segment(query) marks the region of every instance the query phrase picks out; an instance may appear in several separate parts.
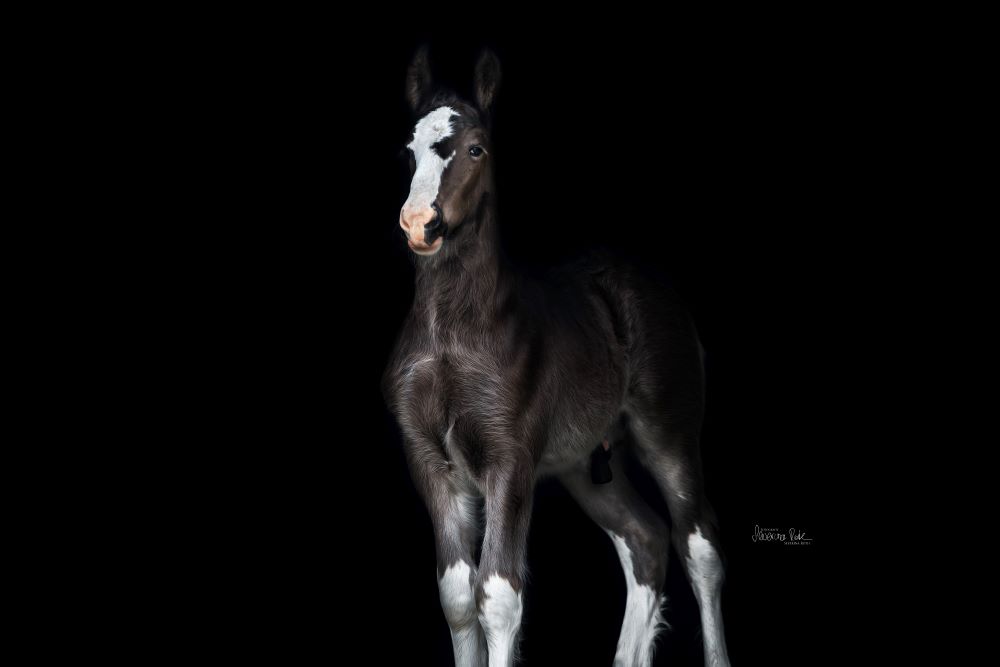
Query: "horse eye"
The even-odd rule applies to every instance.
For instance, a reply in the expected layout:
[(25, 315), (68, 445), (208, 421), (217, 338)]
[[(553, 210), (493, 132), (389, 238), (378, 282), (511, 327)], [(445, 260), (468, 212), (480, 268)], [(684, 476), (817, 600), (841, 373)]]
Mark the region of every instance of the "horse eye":
[(472, 157), (476, 158), (480, 157), (483, 153), (483, 149), (479, 146), (473, 146), (469, 148), (469, 153)]

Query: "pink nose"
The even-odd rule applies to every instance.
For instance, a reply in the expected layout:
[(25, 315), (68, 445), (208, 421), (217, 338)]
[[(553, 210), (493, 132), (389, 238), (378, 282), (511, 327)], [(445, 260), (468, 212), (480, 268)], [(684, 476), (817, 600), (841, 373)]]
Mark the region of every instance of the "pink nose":
[(435, 222), (438, 217), (437, 213), (432, 207), (425, 207), (418, 209), (414, 209), (404, 206), (400, 215), (400, 225), (406, 233), (409, 240), (417, 244), (424, 244), (426, 233), (430, 231), (436, 226)]

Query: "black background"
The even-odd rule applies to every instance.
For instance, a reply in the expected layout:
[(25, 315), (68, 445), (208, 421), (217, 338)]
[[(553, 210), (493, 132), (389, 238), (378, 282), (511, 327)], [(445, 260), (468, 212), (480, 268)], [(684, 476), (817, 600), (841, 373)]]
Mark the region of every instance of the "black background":
[[(664, 27), (637, 21), (583, 26), (412, 30), (343, 24), (332, 32), (281, 23), (244, 34), (238, 25), (214, 25), (186, 65), (189, 77), (155, 100), (174, 121), (163, 127), (161, 151), (185, 164), (170, 176), (179, 193), (160, 209), (184, 222), (168, 231), (167, 247), (182, 250), (165, 281), (183, 287), (181, 323), (163, 322), (173, 343), (163, 351), (171, 373), (189, 374), (178, 435), (191, 443), (177, 459), (184, 470), (178, 544), (164, 545), (183, 564), (176, 582), (200, 601), (186, 612), (197, 635), (256, 656), (363, 655), (356, 664), (449, 664), (451, 641), (438, 605), (431, 525), (407, 475), (398, 432), (382, 403), (378, 380), (412, 296), (413, 267), (396, 221), (409, 176), (398, 155), (414, 122), (402, 96), (404, 72), (417, 44), (428, 42), (436, 75), (467, 94), (478, 49), (494, 47), (504, 68), (493, 134), (503, 241), (510, 256), (530, 269), (547, 266), (594, 245), (607, 245), (670, 276), (694, 315), (708, 358), (708, 409), (702, 447), (708, 492), (718, 514), (729, 572), (723, 602), (731, 658), (738, 664), (799, 664), (829, 653), (841, 641), (826, 619), (831, 609), (849, 602), (835, 555), (850, 528), (842, 517), (843, 473), (866, 448), (857, 362), (868, 312), (878, 306), (861, 274), (872, 231), (858, 214), (878, 177), (879, 100), (888, 85), (853, 38), (809, 24), (793, 33), (765, 26)], [(624, 606), (624, 582), (613, 547), (555, 484), (545, 481), (536, 491), (522, 650), (525, 664), (610, 665)], [(701, 664), (701, 641), (695, 601), (673, 555), (666, 585), (672, 629), (661, 641), (656, 664)], [(754, 543), (754, 525), (803, 531), (814, 541), (804, 546)], [(153, 80), (168, 79), (166, 58)]]

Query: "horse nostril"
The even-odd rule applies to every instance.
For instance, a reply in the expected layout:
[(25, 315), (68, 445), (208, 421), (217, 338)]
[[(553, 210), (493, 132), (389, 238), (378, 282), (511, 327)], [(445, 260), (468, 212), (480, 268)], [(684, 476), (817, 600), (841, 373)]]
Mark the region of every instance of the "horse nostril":
[(442, 224), (442, 213), (438, 203), (433, 203), (430, 207), (434, 210), (435, 214), (431, 221), (425, 224), (424, 228), (427, 233), (435, 230)]

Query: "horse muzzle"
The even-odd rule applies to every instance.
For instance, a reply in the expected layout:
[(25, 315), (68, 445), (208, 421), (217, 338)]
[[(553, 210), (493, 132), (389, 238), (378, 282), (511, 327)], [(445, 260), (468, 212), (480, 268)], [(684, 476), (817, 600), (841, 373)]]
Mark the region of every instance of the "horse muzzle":
[(436, 202), (427, 207), (417, 211), (403, 207), (400, 216), (400, 225), (406, 235), (410, 249), (421, 255), (431, 255), (437, 252), (443, 244), (444, 236), (447, 230), (440, 207)]

